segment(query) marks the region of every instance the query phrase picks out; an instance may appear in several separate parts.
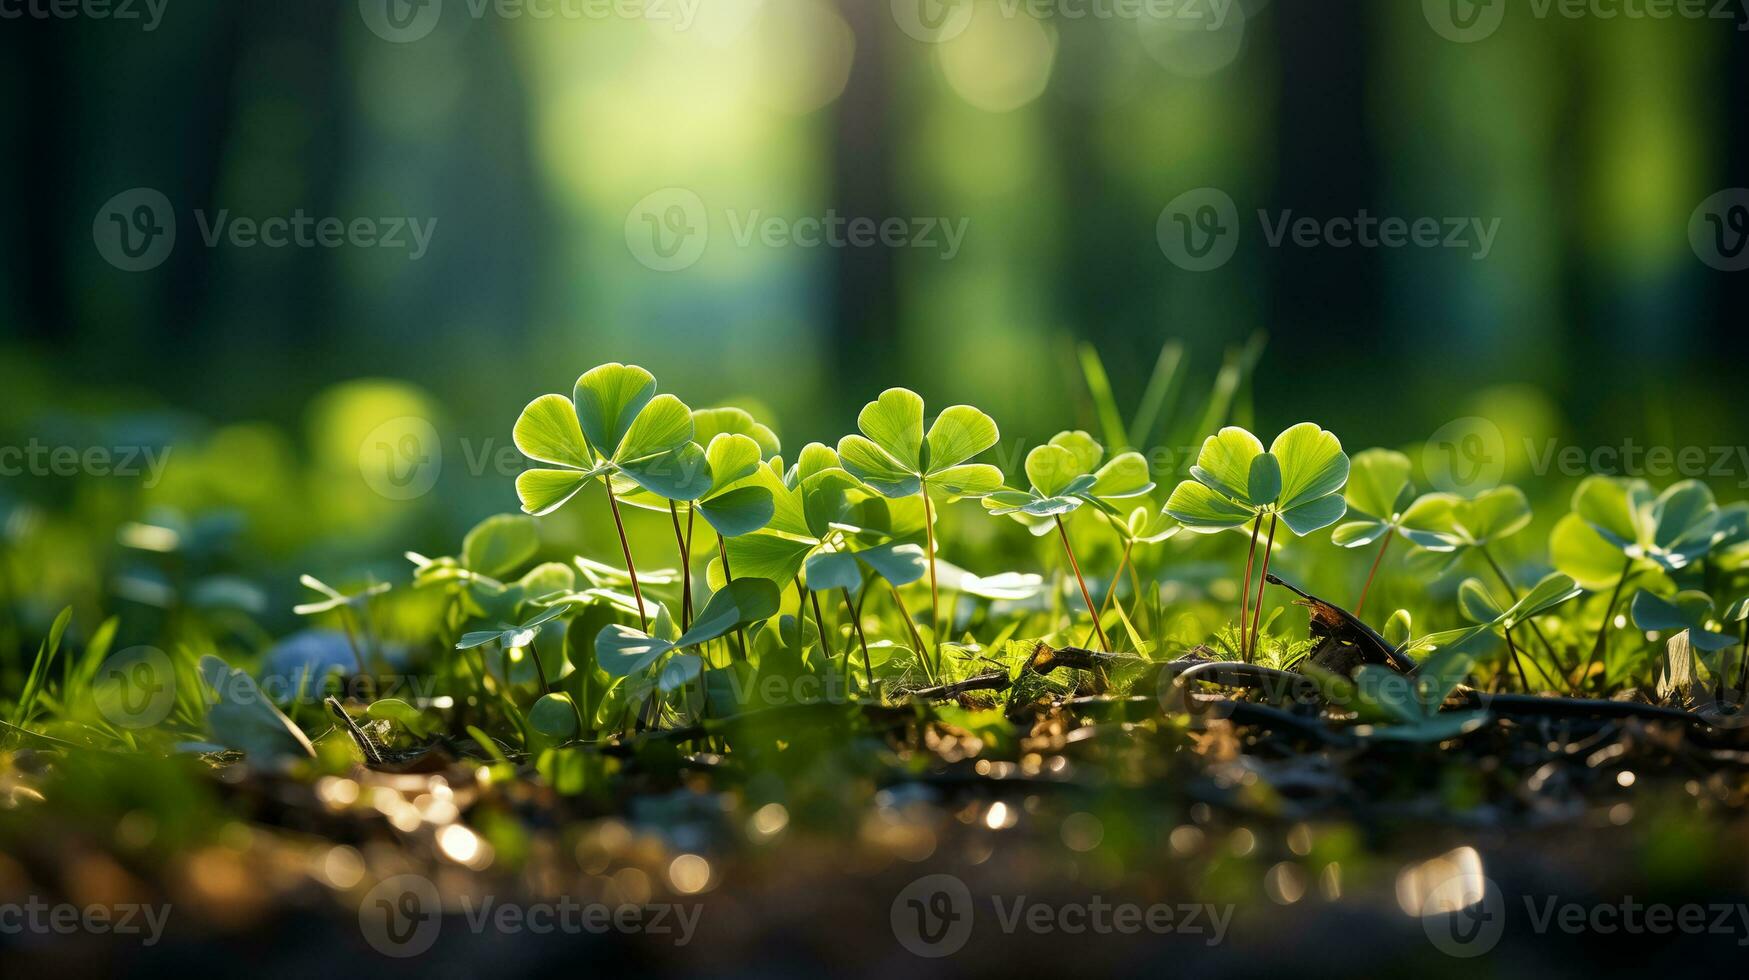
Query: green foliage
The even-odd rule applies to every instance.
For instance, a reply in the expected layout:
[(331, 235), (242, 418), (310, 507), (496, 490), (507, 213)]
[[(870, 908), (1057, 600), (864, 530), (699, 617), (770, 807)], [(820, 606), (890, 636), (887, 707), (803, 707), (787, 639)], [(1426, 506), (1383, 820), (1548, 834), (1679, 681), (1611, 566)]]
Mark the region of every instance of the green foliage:
[(994, 420), (970, 405), (956, 405), (941, 411), (925, 433), (923, 398), (909, 389), (891, 388), (866, 405), (857, 418), (861, 435), (846, 435), (836, 447), (844, 469), (884, 496), (900, 498), (919, 494), (925, 486), (952, 497), (980, 497), (1002, 486), (1002, 473), (994, 466), (966, 462), (995, 445), (1001, 436)]
[(1385, 449), (1369, 449), (1354, 456), (1345, 495), (1347, 508), (1344, 522), (1336, 526), (1332, 534), (1332, 541), (1341, 547), (1356, 548), (1372, 544), (1389, 532), (1401, 530), (1405, 514), (1417, 500), (1415, 489), (1410, 477), (1412, 465), (1408, 457), (1399, 452)]
[(665, 499), (695, 501), (711, 489), (712, 479), (704, 451), (693, 442), (693, 413), (674, 395), (656, 393), (656, 379), (642, 368), (615, 363), (594, 368), (579, 378), (570, 399), (558, 394), (541, 395), (525, 408), (514, 429), (515, 443), (525, 456), (555, 468), (526, 469), (516, 481), (524, 512), (537, 516), (553, 512), (596, 478), (608, 478), (620, 492), (640, 488)]
[[(1665, 632), (1687, 631), (1692, 647), (1705, 652), (1713, 652), (1733, 646), (1739, 642), (1737, 638), (1713, 630), (1721, 622), (1714, 616), (1715, 602), (1706, 593), (1695, 590), (1681, 591), (1667, 599), (1648, 591), (1637, 593), (1631, 606), (1634, 625), (1643, 630)], [(1732, 609), (1740, 620), (1743, 614), (1739, 609)], [(1733, 621), (1728, 613), (1725, 621)]]
[(1229, 426), (1205, 441), (1189, 479), (1179, 484), (1166, 504), (1167, 513), (1193, 532), (1210, 533), (1238, 528), (1260, 516), (1278, 516), (1295, 534), (1304, 535), (1337, 522), (1347, 507), (1340, 493), (1349, 478), (1350, 462), (1336, 436), (1312, 423), (1300, 423), (1280, 433), (1266, 452), (1257, 437), (1240, 427)]
[(1471, 548), (1482, 548), (1521, 531), (1530, 524), (1533, 514), (1527, 498), (1519, 488), (1508, 485), (1490, 489), (1468, 499), (1449, 493), (1432, 493), (1419, 498), (1401, 515), (1400, 525), (1405, 536), (1420, 548), (1433, 552), (1459, 554)]
[[(1139, 452), (1124, 452), (1103, 463), (1105, 448), (1084, 431), (1064, 431), (1054, 436), (1048, 444), (1031, 449), (1025, 461), (1025, 470), (1031, 485), (1027, 491), (1000, 489), (983, 498), (982, 505), (993, 514), (1011, 516), (1039, 536), (1051, 530), (1054, 518), (1071, 512), (1085, 504), (1091, 504), (1110, 515), (1120, 516), (1123, 502), (1148, 494), (1154, 487), (1146, 460)], [(1171, 532), (1155, 530), (1156, 541), (1169, 537)], [(1138, 530), (1145, 533), (1152, 529), (1146, 523)]]
[(1680, 482), (1655, 495), (1646, 481), (1594, 476), (1584, 479), (1573, 494), (1572, 511), (1561, 519), (1551, 534), (1549, 549), (1555, 566), (1589, 587), (1600, 588), (1621, 578), (1625, 571), (1642, 564), (1666, 573), (1680, 571), (1708, 554), (1716, 543), (1729, 537), (1731, 529), (1708, 487), (1694, 480)]

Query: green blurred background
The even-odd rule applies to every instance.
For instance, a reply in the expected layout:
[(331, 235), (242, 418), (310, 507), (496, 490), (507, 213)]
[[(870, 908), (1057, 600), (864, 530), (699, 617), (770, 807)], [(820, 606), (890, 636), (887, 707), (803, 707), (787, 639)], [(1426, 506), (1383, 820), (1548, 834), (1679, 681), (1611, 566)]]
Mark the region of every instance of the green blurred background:
[[(1196, 416), (1221, 367), (1256, 357), (1234, 411), (1267, 435), (1305, 418), (1334, 429), (1349, 447), (1414, 447), (1455, 418), (1483, 416), (1506, 434), (1507, 468), (1552, 520), (1570, 479), (1534, 472), (1523, 445), (1714, 447), (1742, 442), (1745, 279), (1704, 264), (1688, 237), (1692, 215), (1711, 194), (1749, 182), (1743, 117), (1749, 45), (1735, 20), (1541, 16), (1511, 0), (1500, 28), (1469, 44), (1441, 36), (1435, 0), (1190, 0), (1170, 18), (1080, 16), (992, 0), (667, 0), (628, 17), (580, 0), (501, 7), (463, 0), (421, 7), (380, 0), (169, 2), (154, 29), (116, 19), (14, 19), (0, 26), (8, 204), (0, 233), (0, 446), (169, 447), (162, 480), (23, 472), (0, 481), (9, 605), (34, 634), (63, 602), (113, 595), (148, 604), (192, 577), (273, 590), (248, 602), (283, 617), (298, 570), (405, 577), (402, 547), (442, 554), (480, 516), (515, 507), (510, 429), (522, 404), (606, 360), (641, 363), (696, 408), (731, 401), (757, 409), (793, 449), (850, 431), (859, 406), (892, 383), (985, 408), (1004, 426), (1004, 466), (1060, 427), (1098, 428), (1076, 345), (1100, 352), (1120, 406), (1136, 405), (1165, 343), (1184, 345), (1182, 416)], [(1493, 250), (1266, 247), (1253, 215), (1498, 218)], [(436, 221), (429, 249), (205, 246), (200, 221), (290, 215)], [(740, 245), (733, 224), (755, 213), (787, 219), (827, 215), (965, 221), (957, 255), (930, 248)], [(1204, 274), (1175, 267), (1156, 237), (1163, 207), (1201, 186), (1227, 192), (1247, 226), (1232, 262)], [(106, 261), (96, 240), (105, 204), (133, 187), (159, 190), (175, 208), (176, 246), (156, 268), (129, 273)], [(649, 195), (683, 187), (708, 205), (709, 244), (687, 268), (662, 272), (639, 260)], [(595, 516), (562, 515), (548, 532), (605, 558), (615, 553)], [(437, 460), (424, 494), (383, 476)], [(1741, 466), (1712, 482), (1724, 500), (1743, 496)], [(973, 513), (960, 534), (1007, 536)], [(410, 39), (382, 17), (413, 17)]]

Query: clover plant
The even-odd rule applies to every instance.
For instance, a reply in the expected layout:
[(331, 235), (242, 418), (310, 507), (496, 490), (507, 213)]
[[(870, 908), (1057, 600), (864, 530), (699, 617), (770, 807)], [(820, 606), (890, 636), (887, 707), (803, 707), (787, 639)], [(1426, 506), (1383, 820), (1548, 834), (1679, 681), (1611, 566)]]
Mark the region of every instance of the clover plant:
[(1117, 502), (1144, 495), (1154, 488), (1146, 461), (1138, 452), (1123, 452), (1102, 466), (1104, 448), (1085, 431), (1065, 431), (1029, 452), (1024, 465), (1030, 484), (1029, 490), (998, 490), (983, 498), (982, 505), (993, 514), (1013, 516), (1037, 535), (1056, 528), (1103, 651), (1112, 649), (1100, 620), (1100, 608), (1094, 605), (1062, 517), (1089, 503), (1108, 515), (1119, 513)]
[(1404, 515), (1417, 500), (1415, 488), (1410, 477), (1412, 464), (1404, 453), (1386, 449), (1370, 449), (1354, 455), (1345, 495), (1347, 506), (1344, 521), (1333, 529), (1332, 541), (1343, 548), (1358, 548), (1381, 542), (1354, 609), (1356, 617), (1362, 614), (1376, 574), (1393, 540), (1401, 532)]
[(693, 501), (710, 491), (712, 480), (704, 452), (694, 441), (691, 409), (672, 394), (658, 394), (654, 376), (640, 367), (612, 363), (593, 368), (578, 379), (571, 397), (553, 393), (536, 398), (523, 411), (514, 428), (514, 442), (525, 456), (553, 467), (528, 469), (519, 475), (515, 484), (524, 512), (537, 517), (553, 512), (596, 479), (602, 479), (643, 626), (648, 627), (648, 617), (618, 504), (619, 495), (639, 488), (668, 500)]
[(844, 469), (884, 496), (894, 498), (921, 497), (924, 507), (925, 550), (929, 565), (932, 629), (939, 637), (939, 595), (932, 493), (939, 493), (948, 499), (981, 497), (1002, 487), (1002, 472), (994, 466), (967, 462), (999, 442), (999, 430), (994, 420), (971, 405), (954, 405), (940, 412), (925, 432), (925, 405), (921, 396), (905, 388), (890, 388), (865, 406), (857, 417), (860, 434), (843, 436), (836, 449)]
[[(1262, 595), (1278, 522), (1285, 523), (1292, 533), (1303, 536), (1339, 521), (1347, 508), (1341, 492), (1349, 477), (1350, 462), (1336, 436), (1310, 422), (1294, 425), (1277, 436), (1267, 452), (1255, 435), (1240, 427), (1227, 427), (1205, 441), (1189, 478), (1178, 485), (1167, 502), (1166, 512), (1190, 531), (1204, 534), (1239, 529), (1249, 524), (1251, 541), (1243, 583), (1240, 625), (1243, 657), (1248, 661), (1253, 656), (1261, 619)], [(1262, 571), (1256, 583), (1257, 608), (1247, 632), (1246, 621), (1252, 590), (1252, 571), (1260, 529), (1265, 516), (1269, 518), (1269, 535), (1263, 552)]]

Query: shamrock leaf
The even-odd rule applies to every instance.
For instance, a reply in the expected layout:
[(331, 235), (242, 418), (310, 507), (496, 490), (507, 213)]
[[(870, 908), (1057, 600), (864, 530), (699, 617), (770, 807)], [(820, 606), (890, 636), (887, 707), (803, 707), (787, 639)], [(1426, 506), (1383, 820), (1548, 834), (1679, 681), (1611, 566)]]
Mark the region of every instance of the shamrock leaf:
[(1350, 463), (1336, 436), (1312, 423), (1300, 423), (1279, 434), (1266, 453), (1257, 437), (1241, 427), (1227, 427), (1205, 441), (1189, 479), (1180, 483), (1169, 499), (1165, 511), (1186, 527), (1201, 534), (1236, 529), (1261, 516), (1279, 517), (1296, 535), (1304, 535), (1339, 521), (1348, 506), (1339, 494), (1349, 478)]
[(669, 500), (695, 500), (709, 490), (712, 483), (704, 451), (693, 442), (693, 414), (677, 397), (656, 393), (656, 379), (642, 368), (614, 363), (596, 367), (579, 378), (570, 399), (554, 393), (536, 398), (524, 410), (514, 429), (514, 441), (523, 454), (550, 467), (525, 470), (516, 481), (524, 512), (537, 516), (553, 512), (596, 478), (608, 478), (611, 489), (625, 492), (637, 487)]
[(997, 443), (1000, 433), (993, 419), (970, 405), (956, 405), (944, 410), (924, 433), (924, 401), (909, 389), (895, 388), (885, 391), (858, 414), (859, 435), (847, 435), (838, 443), (838, 454), (845, 469), (878, 492), (888, 497), (906, 497), (920, 493), (926, 485), (955, 497), (979, 497), (1001, 487), (1001, 473), (994, 466), (966, 462)]
[(779, 590), (774, 582), (761, 578), (739, 577), (714, 593), (686, 632), (671, 640), (650, 635), (621, 623), (605, 626), (596, 637), (596, 662), (610, 677), (621, 678), (644, 672), (666, 654), (700, 644), (776, 615), (779, 607)]
[(1410, 477), (1412, 463), (1403, 453), (1385, 449), (1369, 449), (1353, 457), (1350, 476), (1345, 495), (1347, 510), (1345, 522), (1337, 526), (1332, 533), (1332, 541), (1340, 547), (1355, 548), (1370, 545), (1388, 533), (1400, 530), (1404, 515), (1417, 498)]
[(1735, 514), (1720, 510), (1708, 486), (1693, 480), (1676, 483), (1655, 497), (1646, 481), (1595, 476), (1584, 479), (1574, 493), (1571, 512), (1560, 519), (1550, 537), (1550, 552), (1556, 566), (1595, 588), (1620, 578), (1640, 562), (1668, 573), (1684, 569), (1708, 554), (1719, 541), (1730, 539)]
[(1718, 624), (1713, 615), (1715, 602), (1705, 593), (1693, 590), (1679, 592), (1667, 599), (1643, 590), (1635, 595), (1631, 608), (1634, 624), (1642, 630), (1664, 632), (1688, 631), (1690, 644), (1701, 651), (1713, 652), (1737, 645), (1737, 638), (1715, 631), (1711, 627)]
[(1134, 452), (1122, 453), (1100, 466), (1105, 449), (1085, 431), (1060, 432), (1045, 445), (1035, 447), (1026, 458), (1024, 467), (1031, 485), (1027, 491), (1003, 489), (984, 497), (981, 503), (991, 514), (1011, 516), (1037, 535), (1048, 533), (1057, 518), (1090, 503), (1109, 515), (1120, 516), (1119, 504), (1125, 499), (1145, 495), (1154, 488), (1145, 458)]

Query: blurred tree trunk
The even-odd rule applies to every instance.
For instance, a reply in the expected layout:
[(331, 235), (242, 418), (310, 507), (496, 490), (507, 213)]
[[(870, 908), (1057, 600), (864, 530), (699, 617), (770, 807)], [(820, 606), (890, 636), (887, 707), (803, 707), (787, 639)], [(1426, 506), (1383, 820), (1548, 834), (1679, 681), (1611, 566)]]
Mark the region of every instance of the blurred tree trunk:
[[(1375, 66), (1373, 10), (1367, 3), (1275, 3), (1270, 9), (1280, 60), (1276, 118), (1276, 198), (1267, 205), (1276, 221), (1289, 209), (1295, 217), (1355, 217), (1363, 209), (1376, 218), (1388, 204), (1378, 196), (1378, 162), (1370, 121), (1372, 73)], [(1280, 327), (1271, 333), (1272, 359), (1284, 364), (1320, 362), (1339, 344), (1357, 353), (1377, 349), (1381, 315), (1378, 297), (1380, 257), (1377, 249), (1283, 248), (1273, 251), (1269, 264), (1275, 273), (1269, 322)]]
[[(893, 195), (891, 148), (894, 144), (892, 90), (893, 27), (888, 3), (844, 0), (839, 10), (856, 37), (856, 51), (847, 83), (833, 110), (829, 205), (843, 216), (881, 218), (905, 213)], [(887, 377), (907, 339), (897, 335), (897, 253), (888, 248), (829, 248), (832, 270), (830, 302), (832, 360), (842, 376)]]

